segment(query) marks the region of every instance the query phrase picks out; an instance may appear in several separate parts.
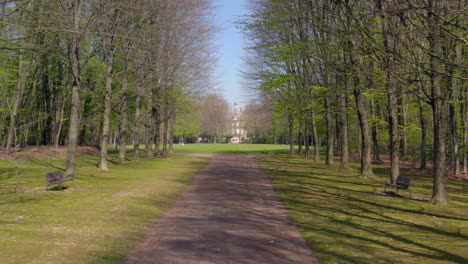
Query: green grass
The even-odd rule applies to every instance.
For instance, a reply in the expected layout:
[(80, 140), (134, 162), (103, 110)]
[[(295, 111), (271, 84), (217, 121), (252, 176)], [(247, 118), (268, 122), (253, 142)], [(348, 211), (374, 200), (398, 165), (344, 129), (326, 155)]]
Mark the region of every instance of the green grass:
[(176, 152), (193, 153), (216, 153), (239, 154), (247, 154), (251, 153), (268, 154), (282, 154), (289, 153), (289, 145), (258, 144), (187, 144), (183, 145), (174, 145), (174, 149)]
[[(272, 180), (274, 187), (285, 203), (289, 213), (296, 223), (310, 245), (316, 252), (321, 261), (326, 264), (339, 263), (369, 264), (382, 263), (438, 263), (455, 263), (468, 264), (468, 183), (450, 179), (448, 186), (450, 202), (449, 206), (433, 206), (428, 203), (432, 190), (432, 177), (418, 173), (402, 172), (402, 176), (413, 177), (415, 199), (411, 200), (400, 197), (389, 197), (383, 194), (384, 184), (387, 180), (390, 171), (386, 168), (375, 168), (375, 172), (380, 178), (368, 180), (358, 178), (358, 164), (353, 162), (351, 171), (340, 170), (337, 166), (330, 167), (301, 158), (282, 155), (257, 156), (259, 163), (263, 170)], [(402, 190), (402, 196), (408, 197), (407, 193)]]
[(42, 161), (30, 161), (20, 163), (19, 178), (20, 182), (19, 197), (15, 198), (14, 188), (15, 178), (13, 163), (0, 159), (0, 263), (116, 263), (125, 257), (129, 249), (133, 248), (142, 238), (146, 230), (151, 227), (192, 180), (193, 176), (207, 164), (208, 158), (175, 155), (163, 160), (142, 160), (119, 166), (115, 165), (115, 156), (111, 156), (112, 163), (108, 172), (101, 172), (96, 169), (98, 158), (94, 156), (83, 156), (78, 159), (78, 178), (73, 182), (66, 182), (67, 189), (60, 191), (45, 191), (45, 173), (59, 169), (64, 169), (64, 160)]

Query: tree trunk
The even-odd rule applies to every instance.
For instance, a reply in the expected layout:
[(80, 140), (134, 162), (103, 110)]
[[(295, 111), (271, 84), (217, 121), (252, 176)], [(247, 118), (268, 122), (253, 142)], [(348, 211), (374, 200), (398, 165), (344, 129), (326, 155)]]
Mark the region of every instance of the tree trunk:
[(379, 0), (378, 5), (381, 11), (383, 24), (382, 23), (385, 47), (387, 54), (385, 59), (386, 83), (386, 87), (388, 99), (389, 124), (390, 146), (390, 161), (391, 165), (390, 174), (390, 179), (393, 184), (399, 175), (399, 138), (398, 115), (398, 101), (397, 97), (398, 93), (397, 88), (394, 82), (397, 78), (393, 75), (395, 71), (395, 62), (393, 57), (395, 45), (394, 36), (390, 33), (392, 29), (391, 27), (394, 23), (394, 18), (384, 11), (382, 10), (386, 9), (383, 5), (387, 5), (386, 1)]
[[(435, 27), (429, 29), (428, 38), (430, 49), (432, 56), (430, 56), (430, 64), (431, 72), (430, 76), (432, 95), (432, 101), (434, 128), (434, 174), (433, 193), (431, 203), (435, 205), (446, 205), (448, 202), (448, 198), (446, 188), (446, 123), (445, 107), (446, 107), (442, 90), (442, 78), (443, 67), (440, 58), (443, 54), (442, 47), (441, 33), (439, 28)], [(439, 24), (439, 17), (433, 12), (437, 12), (440, 8), (441, 3), (437, 1), (432, 1), (428, 13), (428, 19), (431, 26)]]
[(122, 104), (120, 114), (120, 120), (119, 143), (119, 164), (124, 164), (126, 161), (127, 142), (128, 124), (128, 94), (127, 96), (128, 88), (128, 69), (127, 60), (128, 59), (124, 58), (124, 63), (122, 81)]
[(298, 137), (297, 141), (298, 145), (298, 153), (300, 156), (303, 152), (303, 141), (302, 139), (303, 135), (302, 133), (303, 125), (300, 119), (299, 121)]
[(141, 96), (138, 88), (137, 87), (137, 92), (135, 104), (135, 108), (136, 108), (135, 112), (135, 116), (134, 135), (134, 157), (136, 160), (139, 156), (140, 134), (140, 126), (141, 106)]
[(68, 136), (68, 146), (66, 168), (66, 177), (75, 178), (76, 170), (76, 157), (77, 145), (79, 129), (79, 108), (81, 103), (80, 94), (80, 81), (79, 58), (79, 48), (78, 43), (75, 50), (72, 55), (72, 69), (73, 75), (72, 96)]
[(59, 142), (61, 134), (63, 124), (64, 108), (64, 103), (63, 92), (64, 90), (63, 83), (62, 65), (60, 60), (58, 63), (58, 76), (56, 84), (56, 93), (55, 112), (55, 116), (53, 126), (53, 134), (52, 138), (53, 142), (53, 146), (57, 149), (59, 146)]
[(312, 130), (313, 134), (314, 152), (314, 160), (316, 161), (320, 161), (320, 144), (318, 136), (316, 121), (315, 113), (313, 110), (312, 115)]
[(334, 140), (333, 129), (333, 123), (331, 109), (330, 103), (330, 99), (325, 97), (326, 122), (327, 130), (327, 147), (326, 160), (325, 164), (329, 166), (333, 165), (333, 144)]
[[(168, 155), (168, 137), (169, 123), (169, 119), (166, 117), (163, 123), (163, 145), (162, 156), (165, 157)], [(215, 137), (216, 139), (216, 136)]]
[(11, 147), (15, 140), (15, 131), (17, 124), (18, 114), (23, 101), (23, 98), (26, 86), (27, 76), (27, 72), (25, 62), (24, 64), (25, 57), (24, 55), (25, 51), (21, 49), (19, 57), (18, 76), (18, 80), (16, 86), (15, 99), (13, 104), (13, 108), (10, 115), (10, 122), (7, 139), (6, 146), (6, 151), (7, 153), (11, 152)]
[(407, 127), (407, 121), (408, 105), (406, 104), (403, 96), (400, 96), (400, 106), (401, 104), (400, 111), (401, 111), (399, 115), (398, 116), (398, 121), (400, 129), (401, 134), (400, 141), (400, 145), (401, 157), (403, 157), (407, 156), (407, 130), (406, 125)]
[(377, 123), (375, 120), (377, 119), (376, 114), (375, 102), (374, 99), (371, 99), (371, 113), (372, 117), (374, 120), (372, 123), (372, 132), (373, 150), (374, 160), (376, 160), (380, 161), (380, 151), (378, 137), (378, 128)]
[(361, 91), (357, 87), (356, 83), (354, 92), (356, 103), (361, 133), (362, 140), (362, 144), (361, 153), (362, 153), (361, 160), (361, 178), (372, 178), (374, 177), (372, 169), (371, 156), (371, 146), (370, 133), (367, 114), (364, 103), (364, 99)]
[(70, 114), (68, 137), (68, 146), (66, 167), (66, 171), (65, 173), (66, 177), (75, 178), (76, 176), (76, 156), (79, 127), (79, 110), (81, 103), (80, 93), (81, 85), (80, 56), (81, 42), (80, 31), (82, 1), (74, 1), (72, 9), (75, 33), (73, 33), (72, 41), (69, 50), (70, 63), (71, 67), (73, 81), (72, 90), (72, 96)]
[(144, 127), (146, 128), (145, 135), (146, 133), (145, 149), (146, 157), (150, 159), (153, 158), (154, 158), (154, 153), (152, 148), (154, 143), (153, 141), (154, 137), (154, 125), (152, 125), (153, 121), (148, 121), (151, 122)]
[(424, 112), (425, 114), (424, 107), (424, 102), (420, 100), (419, 101), (420, 121), (421, 128), (421, 132), (420, 161), (420, 169), (425, 169), (427, 165), (427, 154), (428, 130), (427, 122)]
[(175, 125), (175, 115), (173, 115), (170, 120), (170, 125), (168, 141), (169, 147), (169, 153), (172, 154), (174, 153), (174, 143)]
[(310, 137), (310, 125), (308, 121), (309, 120), (309, 116), (306, 116), (305, 123), (304, 122), (305, 128), (305, 157), (308, 158), (310, 157), (310, 144), (311, 146)]
[(289, 143), (290, 147), (289, 154), (292, 155), (294, 154), (294, 120), (292, 114), (288, 115), (289, 133)]
[[(99, 170), (108, 170), (107, 159), (108, 146), (109, 140), (109, 136), (110, 116), (112, 104), (111, 99), (112, 101), (112, 91), (113, 75), (114, 55), (114, 51), (112, 47), (108, 58), (106, 76), (106, 86), (104, 104), (104, 111), (102, 132), (101, 143), (101, 152)], [(113, 41), (110, 42), (113, 43)]]
[(346, 94), (345, 92), (340, 95), (341, 115), (341, 168), (344, 169), (349, 169), (349, 154), (348, 133), (348, 126), (347, 105)]

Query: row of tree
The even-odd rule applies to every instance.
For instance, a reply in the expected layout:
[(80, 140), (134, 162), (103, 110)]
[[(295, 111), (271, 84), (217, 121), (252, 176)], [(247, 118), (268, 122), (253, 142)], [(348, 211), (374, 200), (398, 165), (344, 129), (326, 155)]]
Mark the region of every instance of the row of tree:
[(127, 144), (133, 142), (135, 158), (139, 153), (140, 145), (145, 144), (145, 152), (148, 157), (167, 154), (178, 114), (188, 110), (201, 91), (210, 86), (210, 77), (214, 50), (211, 43), (215, 31), (210, 20), (212, 8), (210, 0), (26, 0), (0, 2), (0, 87), (2, 96), (0, 102), (0, 140), (9, 153), (18, 144), (25, 145), (30, 144), (58, 146), (68, 144), (66, 176), (75, 177), (77, 144), (99, 146), (101, 151), (100, 169), (107, 170), (108, 145), (112, 136), (119, 146), (119, 162), (124, 163), (126, 159)]
[(394, 182), (399, 174), (399, 160), (418, 150), (422, 169), (431, 159), (434, 167), (433, 204), (442, 206), (448, 202), (446, 187), (447, 171), (451, 169), (455, 175), (467, 171), (468, 139), (468, 97), (466, 52), (467, 48), (466, 30), (468, 21), (466, 17), (467, 0), (407, 0), (403, 1), (387, 0), (337, 0), (333, 1), (311, 0), (251, 0), (252, 14), (240, 22), (252, 45), (247, 61), (251, 68), (246, 74), (264, 102), (274, 102), (275, 112), (288, 120), (290, 143), (294, 142), (294, 137), (299, 136), (300, 150), (309, 155), (309, 145), (315, 144), (314, 159), (319, 160), (319, 135), (322, 123), (326, 137), (326, 164), (332, 165), (334, 152), (340, 152), (342, 169), (349, 169), (349, 151), (357, 144), (361, 159), (361, 177), (373, 178), (372, 159), (380, 159), (381, 153), (388, 153), (391, 161), (390, 179)]

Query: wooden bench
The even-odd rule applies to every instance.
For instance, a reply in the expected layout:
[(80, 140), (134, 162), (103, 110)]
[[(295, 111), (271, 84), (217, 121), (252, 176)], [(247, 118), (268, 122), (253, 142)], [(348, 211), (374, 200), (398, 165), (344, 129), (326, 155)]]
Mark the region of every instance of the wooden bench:
[(71, 178), (64, 178), (62, 172), (60, 171), (55, 171), (46, 174), (47, 184), (46, 190), (49, 190), (49, 186), (52, 185), (59, 185), (60, 188), (63, 189), (62, 187), (62, 183), (67, 181), (74, 180)]
[(401, 176), (398, 176), (395, 183), (387, 183), (385, 186), (384, 192), (388, 191), (387, 190), (387, 187), (395, 188), (396, 190), (396, 194), (398, 194), (398, 191), (401, 189), (405, 189), (409, 191), (410, 197), (410, 198), (412, 197), (412, 193), (410, 188), (412, 179), (410, 178), (405, 177)]

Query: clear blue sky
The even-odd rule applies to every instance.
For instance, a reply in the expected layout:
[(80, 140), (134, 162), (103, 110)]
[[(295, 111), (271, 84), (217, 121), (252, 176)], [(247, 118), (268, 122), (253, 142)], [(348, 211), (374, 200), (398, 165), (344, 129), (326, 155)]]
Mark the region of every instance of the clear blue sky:
[(247, 100), (243, 95), (244, 93), (242, 87), (242, 77), (240, 71), (243, 64), (242, 60), (244, 45), (243, 37), (239, 29), (237, 29), (235, 23), (237, 19), (247, 13), (247, 0), (214, 0), (216, 19), (217, 26), (220, 30), (216, 38), (219, 56), (219, 59), (215, 74), (217, 86), (221, 90), (221, 94), (232, 104), (236, 102), (241, 104)]

